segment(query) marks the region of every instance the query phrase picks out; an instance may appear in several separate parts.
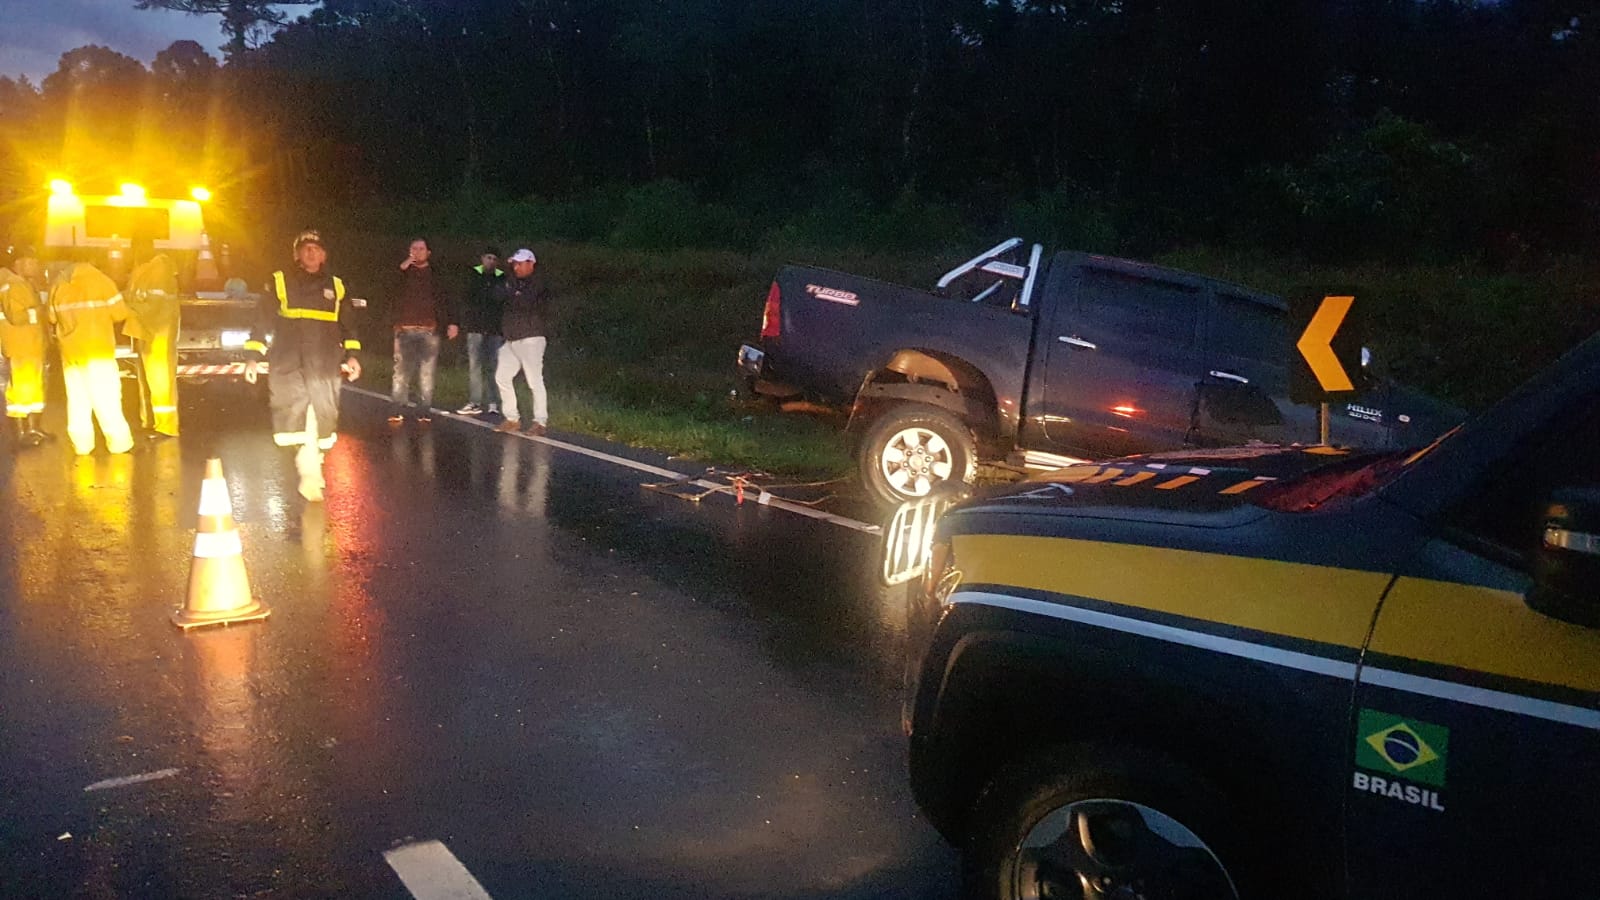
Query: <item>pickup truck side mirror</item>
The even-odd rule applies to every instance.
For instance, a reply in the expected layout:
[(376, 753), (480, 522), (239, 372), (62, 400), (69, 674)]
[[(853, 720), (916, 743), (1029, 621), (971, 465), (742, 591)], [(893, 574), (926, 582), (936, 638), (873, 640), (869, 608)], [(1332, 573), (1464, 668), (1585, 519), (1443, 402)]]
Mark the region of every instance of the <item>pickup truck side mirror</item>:
[(1600, 628), (1600, 490), (1571, 488), (1554, 491), (1545, 509), (1542, 538), (1535, 553), (1533, 569), (1534, 585), (1527, 598), (1530, 607), (1554, 618), (1589, 627)]

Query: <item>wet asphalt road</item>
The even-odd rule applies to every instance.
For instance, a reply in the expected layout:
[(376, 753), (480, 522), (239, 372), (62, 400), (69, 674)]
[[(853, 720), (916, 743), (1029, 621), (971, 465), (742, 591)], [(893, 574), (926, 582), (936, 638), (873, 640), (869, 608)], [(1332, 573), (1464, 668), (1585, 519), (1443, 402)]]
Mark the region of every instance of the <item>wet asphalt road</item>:
[[(271, 446), (264, 408), (240, 391), (186, 390), (184, 436), (123, 457), (73, 458), (64, 443), (0, 457), (0, 896), (411, 896), (382, 853), (415, 842), (440, 840), (493, 898), (953, 897), (954, 856), (916, 812), (906, 789), (899, 721), (904, 614), (900, 594), (875, 587), (875, 537), (717, 496), (696, 504), (640, 489), (648, 475), (450, 420), (391, 430), (380, 403), (346, 392), (340, 442), (330, 454), (327, 504), (308, 507), (296, 497), (287, 455)], [(184, 598), (204, 458), (222, 457), (254, 592), (274, 611), (266, 622), (181, 634), (166, 617)], [(101, 780), (156, 773), (155, 780), (85, 791)]]

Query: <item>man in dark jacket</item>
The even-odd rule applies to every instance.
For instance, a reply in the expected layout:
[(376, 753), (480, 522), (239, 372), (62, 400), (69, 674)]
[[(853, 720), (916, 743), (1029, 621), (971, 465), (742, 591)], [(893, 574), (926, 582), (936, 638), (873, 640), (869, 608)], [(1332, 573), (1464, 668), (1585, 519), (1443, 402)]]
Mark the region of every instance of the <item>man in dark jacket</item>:
[(504, 272), (498, 266), (499, 251), (494, 248), (486, 248), (481, 255), (480, 264), (471, 268), (466, 284), (461, 325), (466, 334), (469, 374), (469, 401), (456, 412), (463, 415), (476, 415), (486, 411), (492, 414), (499, 412), (498, 394), (492, 378), (501, 341), (500, 330), (501, 309), (496, 290), (504, 278)]
[(496, 372), (496, 380), (506, 420), (497, 427), (497, 431), (516, 432), (521, 426), (513, 380), (519, 371), (524, 374), (533, 398), (533, 421), (524, 432), (531, 435), (544, 435), (548, 427), (547, 397), (542, 371), (547, 340), (548, 294), (542, 276), (535, 273), (536, 257), (530, 249), (522, 248), (510, 258), (512, 273), (497, 289), (503, 308), (501, 333), (504, 341), (499, 351)]
[[(258, 320), (245, 347), (265, 357), (270, 365), (269, 393), (275, 444), (297, 448), (295, 462), (299, 477), (299, 493), (312, 503), (323, 500), (322, 451), (332, 447), (336, 440), (341, 376), (354, 380), (361, 374), (356, 354), (361, 347), (352, 323), (352, 298), (348, 298), (344, 281), (325, 270), (327, 255), (319, 233), (309, 229), (294, 239), (295, 268), (274, 272), (260, 303)], [(256, 361), (247, 362), (244, 378), (254, 384), (259, 374)]]
[(392, 412), (388, 422), (399, 425), (404, 419), (403, 412), (410, 398), (413, 371), (416, 379), (418, 403), (415, 414), (419, 423), (431, 422), (431, 406), (440, 344), (439, 331), (444, 328), (449, 339), (454, 339), (459, 331), (448, 286), (430, 263), (431, 249), (425, 239), (417, 238), (411, 242), (407, 258), (400, 264), (401, 280), (394, 298), (393, 314), (394, 334), (394, 360), (391, 389)]

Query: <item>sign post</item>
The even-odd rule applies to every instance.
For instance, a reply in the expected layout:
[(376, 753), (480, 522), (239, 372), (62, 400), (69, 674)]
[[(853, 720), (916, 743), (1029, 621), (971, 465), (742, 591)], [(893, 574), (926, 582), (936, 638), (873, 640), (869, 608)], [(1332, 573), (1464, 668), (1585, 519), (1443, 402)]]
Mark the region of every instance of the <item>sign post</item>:
[(1295, 351), (1291, 356), (1290, 398), (1292, 402), (1319, 406), (1319, 440), (1324, 445), (1330, 444), (1329, 402), (1354, 396), (1366, 387), (1365, 376), (1361, 364), (1365, 331), (1363, 319), (1355, 314), (1354, 292), (1299, 295), (1291, 301), (1291, 317), (1297, 325)]

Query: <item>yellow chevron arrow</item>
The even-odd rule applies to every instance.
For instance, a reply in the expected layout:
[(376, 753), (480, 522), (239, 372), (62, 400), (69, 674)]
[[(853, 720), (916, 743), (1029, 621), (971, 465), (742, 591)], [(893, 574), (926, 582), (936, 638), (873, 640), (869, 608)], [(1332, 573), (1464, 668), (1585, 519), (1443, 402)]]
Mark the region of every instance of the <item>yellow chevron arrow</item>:
[(1297, 343), (1296, 347), (1307, 362), (1325, 392), (1353, 391), (1354, 385), (1331, 347), (1331, 342), (1351, 309), (1354, 296), (1325, 296)]

